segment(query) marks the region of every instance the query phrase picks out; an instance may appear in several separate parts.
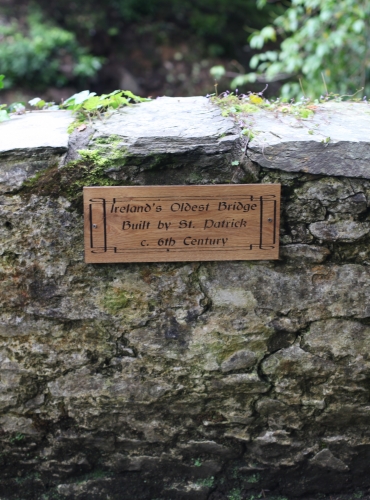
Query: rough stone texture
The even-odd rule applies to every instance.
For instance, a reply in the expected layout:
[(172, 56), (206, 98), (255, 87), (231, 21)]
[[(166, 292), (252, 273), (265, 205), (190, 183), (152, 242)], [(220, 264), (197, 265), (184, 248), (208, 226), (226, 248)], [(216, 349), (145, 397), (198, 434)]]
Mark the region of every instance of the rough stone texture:
[[(124, 153), (123, 161), (105, 170), (109, 178), (126, 183), (143, 184), (199, 184), (214, 183), (237, 182), (239, 169), (231, 164), (233, 160), (239, 160), (241, 156), (240, 130), (233, 120), (222, 117), (219, 110), (210, 104), (206, 97), (182, 98), (172, 98), (162, 97), (145, 104), (125, 108), (105, 123), (101, 122), (95, 124), (95, 131), (91, 139), (90, 146), (112, 136), (117, 137), (117, 145)], [(171, 176), (167, 174), (171, 166)]]
[(54, 165), (60, 161), (60, 155), (66, 152), (68, 147), (68, 138), (67, 127), (72, 121), (70, 113), (65, 111), (49, 111), (39, 112), (35, 111), (24, 116), (15, 116), (9, 121), (2, 123), (0, 143), (0, 194), (18, 189), (28, 179), (47, 167)]
[(317, 107), (314, 117), (307, 120), (298, 120), (290, 115), (281, 113), (271, 120), (271, 111), (259, 112), (250, 117), (250, 125), (253, 129), (255, 135), (249, 147), (248, 155), (252, 160), (269, 169), (280, 169), (286, 171), (349, 177), (370, 178), (370, 145), (368, 132), (370, 127), (370, 108), (368, 103), (340, 103), (330, 102)]
[[(318, 175), (265, 168), (263, 157), (246, 148), (233, 123), (203, 99), (161, 99), (129, 109), (105, 122), (71, 136), (69, 149), (56, 145), (52, 152), (56, 165), (44, 162), (38, 176), (15, 191), (17, 173), (8, 176), (8, 187), (0, 198), (0, 302), (0, 498), (4, 500), (27, 499), (192, 499), (221, 500), (256, 497), (263, 490), (276, 497), (342, 493), (369, 489), (370, 441), (369, 419), (370, 347), (370, 181), (352, 172), (350, 177), (328, 176), (329, 170)], [(88, 265), (83, 262), (81, 187), (85, 182), (143, 184), (191, 182), (241, 182), (254, 178), (256, 182), (281, 182), (283, 190), (280, 261)], [(7, 165), (17, 160), (27, 167), (44, 153), (45, 141), (25, 147), (20, 137), (18, 148), (7, 153)], [(352, 148), (360, 133), (357, 127), (342, 145)], [(289, 147), (301, 148), (299, 135), (291, 136)], [(164, 156), (153, 162), (156, 147)], [(357, 162), (365, 158), (360, 147)], [(238, 171), (230, 162), (239, 159)], [(273, 115), (268, 126), (275, 127)]]

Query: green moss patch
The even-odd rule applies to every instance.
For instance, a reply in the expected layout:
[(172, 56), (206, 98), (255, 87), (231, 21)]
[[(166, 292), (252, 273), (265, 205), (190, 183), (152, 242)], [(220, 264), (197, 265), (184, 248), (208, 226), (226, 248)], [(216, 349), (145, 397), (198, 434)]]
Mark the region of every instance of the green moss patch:
[(115, 314), (129, 306), (132, 300), (132, 295), (128, 294), (128, 292), (120, 288), (114, 288), (109, 290), (103, 299), (103, 305), (106, 310), (111, 314)]
[(121, 139), (116, 136), (105, 137), (98, 139), (92, 143), (91, 148), (78, 151), (80, 158), (71, 162), (60, 168), (56, 165), (38, 173), (23, 184), (21, 190), (22, 194), (34, 194), (43, 196), (56, 197), (63, 196), (69, 200), (72, 204), (78, 206), (82, 210), (82, 190), (84, 186), (105, 186), (122, 185), (122, 181), (116, 181), (108, 177), (106, 172), (111, 168), (123, 168), (126, 158), (126, 149), (120, 146)]

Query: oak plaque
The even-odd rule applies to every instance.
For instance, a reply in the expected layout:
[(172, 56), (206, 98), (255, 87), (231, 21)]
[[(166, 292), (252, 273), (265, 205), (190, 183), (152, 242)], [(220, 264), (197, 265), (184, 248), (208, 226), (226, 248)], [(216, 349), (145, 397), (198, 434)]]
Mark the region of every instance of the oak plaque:
[(280, 184), (254, 184), (250, 185), (165, 186), (125, 187), (84, 187), (85, 259), (86, 263), (196, 261), (229, 260), (255, 260), (278, 259), (279, 241)]

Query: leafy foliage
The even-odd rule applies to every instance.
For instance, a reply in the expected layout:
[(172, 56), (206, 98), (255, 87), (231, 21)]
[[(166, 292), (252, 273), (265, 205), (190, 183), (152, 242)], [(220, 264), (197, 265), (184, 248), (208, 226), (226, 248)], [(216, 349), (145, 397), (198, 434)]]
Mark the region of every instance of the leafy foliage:
[[(279, 50), (267, 50), (254, 56), (249, 64), (255, 72), (237, 76), (232, 83), (233, 88), (249, 82), (261, 81), (259, 82), (287, 81), (282, 88), (282, 95), (293, 97), (299, 95), (317, 95), (335, 92), (342, 94), (352, 93), (362, 87), (366, 88), (365, 93), (370, 91), (370, 0), (292, 0), (290, 7), (270, 25), (253, 34), (250, 39), (250, 48), (259, 50), (267, 47), (278, 40), (282, 40)], [(266, 0), (257, 0), (260, 7), (266, 5)], [(301, 86), (298, 80), (301, 76)]]
[(235, 488), (231, 490), (227, 497), (228, 499), (229, 500), (242, 500), (242, 493), (241, 489), (237, 488)]
[(44, 88), (50, 85), (60, 87), (70, 82), (77, 82), (93, 76), (100, 69), (102, 60), (87, 53), (87, 51), (78, 45), (75, 35), (71, 32), (43, 21), (40, 12), (34, 9), (27, 19), (27, 29), (23, 30), (19, 22), (13, 19), (9, 24), (0, 24), (0, 51), (1, 69), (7, 76), (5, 88), (27, 83), (28, 87)]
[[(104, 119), (110, 116), (112, 112), (130, 104), (135, 103), (150, 101), (150, 99), (142, 98), (135, 95), (130, 91), (117, 90), (110, 93), (98, 96), (95, 92), (90, 92), (88, 89), (73, 95), (65, 101), (58, 105), (53, 102), (48, 102), (38, 97), (34, 98), (29, 101), (30, 105), (40, 110), (54, 110), (65, 109), (71, 111), (75, 117), (75, 121), (70, 125), (69, 133), (75, 128), (82, 125), (86, 120), (90, 123), (95, 119)], [(0, 122), (9, 120), (11, 114), (22, 114), (26, 112), (26, 107), (24, 103), (16, 102), (8, 106), (6, 104), (0, 105)], [(0, 75), (0, 89), (3, 84), (4, 75)]]
[(228, 53), (234, 55), (238, 45), (243, 45), (245, 33), (244, 29), (245, 23), (257, 27), (262, 27), (269, 17), (265, 12), (255, 9), (255, 0), (203, 0), (196, 2), (189, 0), (108, 0), (103, 4), (98, 0), (86, 0), (80, 3), (73, 0), (38, 0), (38, 3), (46, 13), (57, 21), (87, 40), (93, 32), (97, 39), (107, 35), (115, 40), (120, 39), (129, 26), (136, 26), (136, 37), (141, 33), (154, 34), (159, 45), (165, 43), (177, 33), (186, 33), (190, 36), (194, 36), (203, 41), (207, 47), (208, 56), (213, 57)]
[[(246, 68), (251, 54), (245, 50), (245, 30), (260, 29), (271, 20), (271, 12), (277, 13), (282, 12), (281, 0), (272, 3), (268, 9), (261, 10), (255, 9), (255, 0), (156, 0), (107, 0), (103, 3), (98, 0), (85, 0), (81, 3), (74, 0), (10, 0), (0, 3), (0, 19), (16, 19), (17, 31), (30, 41), (29, 21), (24, 17), (28, 6), (37, 4), (45, 19), (50, 20), (44, 34), (48, 36), (48, 30), (51, 24), (74, 37), (75, 47), (55, 57), (55, 51), (49, 51), (49, 56), (33, 60), (35, 64), (33, 72), (43, 73), (44, 80), (55, 59), (59, 60), (58, 82), (47, 79), (51, 87), (68, 85), (78, 90), (89, 88), (100, 93), (130, 86), (131, 90), (140, 95), (201, 95), (209, 89), (208, 68), (222, 57), (232, 68), (235, 60)], [(38, 91), (44, 83), (34, 76), (26, 81), (21, 72), (17, 67), (16, 78), (11, 78), (17, 86)], [(95, 56), (94, 61), (100, 64), (104, 61), (104, 67), (96, 74), (95, 63), (91, 64), (91, 53)], [(7, 44), (19, 44), (17, 39), (8, 37)], [(58, 95), (53, 87), (48, 95)], [(86, 73), (86, 68), (91, 69), (92, 78)]]
[(198, 480), (197, 483), (199, 486), (204, 486), (210, 488), (212, 488), (214, 484), (215, 480), (216, 479), (212, 476), (207, 478), (201, 479)]
[(74, 128), (86, 120), (90, 122), (94, 119), (98, 118), (100, 119), (107, 118), (112, 112), (130, 104), (132, 102), (142, 102), (150, 100), (133, 95), (132, 91), (125, 91), (117, 90), (109, 94), (104, 94), (100, 96), (96, 95), (96, 93), (85, 90), (72, 96), (63, 103), (60, 107), (65, 109), (70, 110), (74, 113), (76, 119), (72, 127)]

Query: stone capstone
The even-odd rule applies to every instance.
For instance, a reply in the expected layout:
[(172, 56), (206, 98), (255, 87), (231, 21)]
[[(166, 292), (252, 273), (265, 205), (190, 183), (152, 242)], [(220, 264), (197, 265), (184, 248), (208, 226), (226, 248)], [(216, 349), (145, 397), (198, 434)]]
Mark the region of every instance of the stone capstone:
[(370, 179), (370, 144), (368, 134), (370, 123), (369, 107), (368, 103), (344, 103), (328, 102), (317, 107), (312, 117), (306, 120), (302, 119), (297, 119), (291, 115), (282, 113), (276, 118), (272, 112), (263, 111), (252, 114), (249, 118), (250, 126), (253, 131), (254, 136), (248, 148), (248, 155), (251, 160), (268, 169), (276, 169), (291, 172), (300, 172), (333, 176), (339, 176)]
[[(260, 112), (248, 117), (257, 132), (249, 144), (237, 125), (204, 97), (194, 98), (163, 98), (126, 108), (104, 122), (96, 121), (83, 131), (65, 132), (72, 117), (64, 112), (36, 112), (1, 124), (0, 167), (1, 188), (0, 203), (0, 498), (4, 500), (43, 500), (47, 498), (121, 500), (252, 498), (268, 490), (275, 496), (295, 497), (369, 490), (370, 410), (368, 391), (370, 380), (370, 183), (367, 103), (334, 104), (321, 107), (312, 119), (302, 120)], [(280, 260), (186, 263), (84, 264), (82, 185), (128, 185), (242, 183), (281, 183), (282, 187), (281, 243)]]
[(66, 111), (48, 111), (40, 112), (34, 111), (23, 116), (15, 116), (9, 121), (2, 123), (0, 143), (0, 193), (10, 192), (19, 189), (25, 181), (46, 168), (59, 164), (67, 150), (69, 138), (67, 129), (72, 120), (70, 113)]

